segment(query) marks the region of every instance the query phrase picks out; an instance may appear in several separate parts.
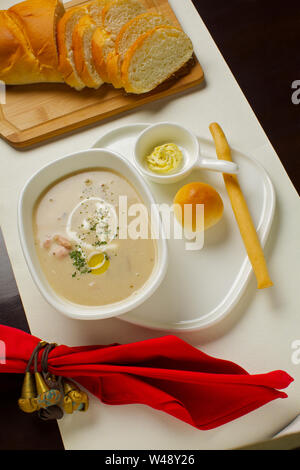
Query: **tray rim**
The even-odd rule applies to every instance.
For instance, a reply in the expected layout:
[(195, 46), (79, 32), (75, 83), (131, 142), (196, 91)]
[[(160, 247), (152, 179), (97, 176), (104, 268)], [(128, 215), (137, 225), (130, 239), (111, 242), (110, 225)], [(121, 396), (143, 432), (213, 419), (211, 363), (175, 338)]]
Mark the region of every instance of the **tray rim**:
[[(153, 321), (137, 320), (137, 317), (130, 312), (117, 317), (125, 322), (150, 329), (173, 333), (199, 331), (213, 326), (219, 323), (226, 317), (227, 317), (240, 300), (253, 274), (251, 265), (247, 256), (246, 256), (234, 281), (229, 291), (222, 301), (210, 312), (202, 317), (199, 325), (199, 318), (189, 321), (179, 322), (166, 324)], [(269, 192), (269, 198), (267, 195), (264, 200), (270, 205), (269, 210), (264, 209), (265, 215), (263, 213), (257, 228), (261, 230), (260, 240), (263, 247), (268, 239), (271, 229), (276, 207), (276, 193), (272, 182), (268, 173), (260, 162), (254, 157), (233, 146), (233, 151), (238, 153), (255, 164), (263, 176), (264, 186)], [(108, 131), (95, 141), (91, 148), (109, 148), (98, 144), (103, 140), (114, 134), (122, 133), (127, 129), (132, 130), (139, 127), (141, 131), (152, 124), (144, 122), (142, 123), (133, 123), (122, 125)], [(234, 295), (227, 308), (221, 309), (227, 298), (231, 296), (231, 293), (239, 284), (240, 286), (236, 295)], [(216, 317), (209, 321), (203, 323), (203, 319), (211, 317), (213, 314)], [(207, 141), (206, 138), (197, 135), (197, 138), (203, 141)], [(221, 313), (216, 316), (215, 312), (220, 309)], [(153, 193), (154, 200), (156, 198), (155, 193)], [(122, 154), (126, 159), (126, 156)]]

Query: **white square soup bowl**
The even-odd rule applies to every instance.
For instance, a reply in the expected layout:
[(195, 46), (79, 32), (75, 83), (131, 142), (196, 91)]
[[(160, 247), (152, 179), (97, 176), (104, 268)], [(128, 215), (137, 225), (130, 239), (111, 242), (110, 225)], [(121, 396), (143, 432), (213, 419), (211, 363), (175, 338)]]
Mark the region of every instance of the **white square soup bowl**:
[[(127, 312), (139, 306), (154, 293), (162, 281), (167, 269), (167, 244), (163, 234), (163, 229), (158, 209), (155, 205), (155, 201), (144, 179), (136, 169), (121, 155), (106, 149), (90, 149), (65, 156), (45, 166), (32, 176), (26, 184), (21, 193), (18, 206), (18, 222), (19, 234), (22, 248), (30, 273), (41, 293), (45, 298), (55, 309), (69, 317), (76, 319), (91, 320), (102, 319), (117, 316)], [(152, 205), (152, 220), (160, 234), (159, 239), (156, 240), (157, 250), (156, 264), (150, 277), (144, 286), (129, 297), (121, 301), (103, 306), (85, 306), (73, 303), (64, 298), (57, 295), (48, 282), (41, 268), (35, 247), (32, 220), (35, 204), (42, 192), (50, 185), (59, 179), (76, 171), (85, 170), (91, 168), (114, 170), (130, 182), (136, 190), (149, 211)]]

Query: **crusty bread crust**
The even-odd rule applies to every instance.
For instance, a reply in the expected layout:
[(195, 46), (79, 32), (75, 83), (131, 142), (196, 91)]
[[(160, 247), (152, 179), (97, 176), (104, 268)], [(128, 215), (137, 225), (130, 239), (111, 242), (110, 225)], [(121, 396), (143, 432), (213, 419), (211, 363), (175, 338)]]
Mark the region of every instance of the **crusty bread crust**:
[(87, 30), (93, 31), (96, 27), (94, 22), (90, 15), (84, 15), (78, 22), (73, 32), (72, 44), (74, 57), (75, 66), (78, 74), (85, 85), (91, 88), (98, 88), (104, 82), (99, 78), (97, 81), (92, 75), (86, 61), (85, 50), (85, 45), (84, 38), (86, 33), (87, 35)]
[(34, 55), (29, 43), (19, 26), (7, 11), (0, 11), (0, 79), (9, 85), (25, 84), (34, 83), (63, 81), (61, 75), (56, 71), (51, 68), (46, 67), (42, 67), (37, 59)]
[(74, 51), (68, 51), (66, 43), (66, 33), (68, 22), (72, 20), (73, 15), (78, 15), (78, 20), (83, 16), (87, 14), (87, 10), (85, 5), (77, 7), (72, 8), (65, 13), (58, 23), (57, 28), (57, 36), (59, 55), (59, 64), (58, 69), (62, 74), (66, 83), (80, 91), (84, 86), (84, 84), (73, 67), (69, 59), (69, 54)]
[(56, 34), (57, 23), (64, 13), (64, 7), (60, 0), (27, 0), (11, 7), (8, 11), (19, 24), (23, 32), (26, 36), (31, 46), (33, 52), (40, 64), (57, 70), (58, 62), (58, 56)]
[(114, 51), (108, 55), (106, 62), (107, 76), (110, 84), (111, 82), (113, 86), (118, 89), (123, 87), (123, 86), (120, 69), (120, 58), (119, 54), (115, 51)]
[(110, 83), (107, 71), (107, 67), (105, 55), (104, 50), (106, 42), (111, 40), (110, 34), (98, 27), (95, 32), (92, 39), (92, 54), (96, 70), (104, 82)]

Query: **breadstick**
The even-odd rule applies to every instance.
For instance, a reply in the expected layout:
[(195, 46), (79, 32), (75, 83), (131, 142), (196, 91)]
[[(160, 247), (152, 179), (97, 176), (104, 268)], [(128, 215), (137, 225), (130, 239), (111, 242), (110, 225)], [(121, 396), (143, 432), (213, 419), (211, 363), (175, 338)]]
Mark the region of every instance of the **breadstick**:
[[(231, 203), (232, 208), (247, 252), (248, 256), (253, 268), (257, 281), (258, 290), (272, 286), (273, 284), (270, 278), (262, 248), (245, 199), (239, 184), (237, 176), (228, 174), (223, 174), (224, 181)], [(231, 155), (231, 151), (226, 138), (220, 126), (216, 123), (212, 123), (209, 128), (215, 143), (216, 151), (218, 158), (223, 160), (232, 161)]]

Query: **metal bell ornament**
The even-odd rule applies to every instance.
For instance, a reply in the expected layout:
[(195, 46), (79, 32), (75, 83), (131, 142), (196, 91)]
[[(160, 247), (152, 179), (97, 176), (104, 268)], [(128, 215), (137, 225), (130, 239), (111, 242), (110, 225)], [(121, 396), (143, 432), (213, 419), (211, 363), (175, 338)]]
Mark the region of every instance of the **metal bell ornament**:
[(25, 375), (23, 384), (22, 388), (21, 397), (18, 401), (19, 408), (24, 412), (27, 413), (32, 413), (38, 410), (38, 408), (36, 396), (36, 388), (33, 376), (30, 372), (26, 372)]
[(74, 382), (68, 381), (64, 381), (64, 393), (65, 395), (63, 401), (63, 406), (64, 410), (67, 414), (71, 414), (75, 411), (79, 411), (83, 412), (87, 411), (89, 404), (89, 399), (87, 394), (79, 389), (79, 388)]

